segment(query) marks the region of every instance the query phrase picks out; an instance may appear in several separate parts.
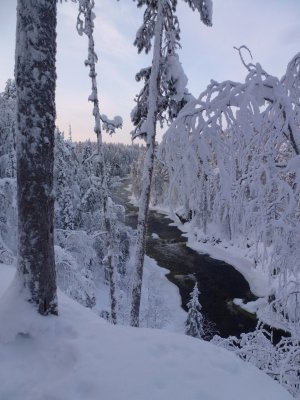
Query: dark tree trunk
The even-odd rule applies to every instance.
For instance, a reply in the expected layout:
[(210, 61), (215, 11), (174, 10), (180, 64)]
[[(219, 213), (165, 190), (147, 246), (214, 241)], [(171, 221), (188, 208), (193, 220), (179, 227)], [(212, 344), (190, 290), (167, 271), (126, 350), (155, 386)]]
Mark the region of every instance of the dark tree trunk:
[(56, 0), (18, 0), (17, 17), (16, 54), (15, 76), (17, 89), (17, 177), (18, 191), (17, 195), (18, 205), (18, 273), (28, 294), (28, 301), (34, 304), (41, 315), (57, 314), (56, 276), (55, 269), (53, 231), (54, 202), (53, 195), (53, 176), (55, 113), (55, 95), (56, 73), (55, 65), (56, 47)]

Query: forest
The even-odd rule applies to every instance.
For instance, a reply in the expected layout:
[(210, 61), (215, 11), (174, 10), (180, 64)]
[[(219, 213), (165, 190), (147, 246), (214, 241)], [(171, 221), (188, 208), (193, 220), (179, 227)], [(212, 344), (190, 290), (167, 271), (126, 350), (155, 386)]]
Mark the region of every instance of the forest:
[[(102, 16), (95, 13), (98, 0), (69, 0), (67, 6), (79, 9), (73, 27), (86, 43), (86, 53), (83, 59), (90, 88), (89, 102), (94, 139), (74, 140), (72, 127), (65, 133), (56, 123), (56, 80), (57, 19), (62, 1), (18, 0), (14, 79), (8, 77), (0, 98), (0, 400), (161, 399), (273, 399), (300, 399), (300, 52), (286, 62), (286, 70), (282, 77), (273, 76), (259, 63), (254, 63), (250, 49), (245, 45), (233, 48), (246, 76), (242, 81), (212, 79), (198, 97), (190, 92), (186, 73), (180, 59), (181, 33), (177, 0), (134, 0), (135, 5), (142, 10), (142, 20), (134, 41), (137, 53), (143, 53), (150, 64), (137, 72), (132, 84), (138, 87), (131, 113), (131, 144), (105, 142), (105, 134), (112, 135), (123, 127), (123, 118), (117, 115), (111, 118), (102, 113), (102, 86), (95, 33)], [(208, 29), (214, 24), (212, 0), (184, 0), (188, 12), (197, 14), (201, 23)]]

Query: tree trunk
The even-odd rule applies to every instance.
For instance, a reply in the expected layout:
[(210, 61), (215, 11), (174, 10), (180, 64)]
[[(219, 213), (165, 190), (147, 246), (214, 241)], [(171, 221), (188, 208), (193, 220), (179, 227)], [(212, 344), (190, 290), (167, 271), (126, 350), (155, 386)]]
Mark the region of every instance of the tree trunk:
[(163, 23), (163, 0), (159, 0), (158, 5), (157, 18), (155, 28), (155, 32), (153, 56), (149, 87), (149, 98), (147, 120), (147, 140), (146, 151), (142, 181), (142, 188), (139, 206), (136, 249), (134, 272), (132, 295), (131, 316), (131, 326), (139, 327), (139, 319), (141, 295), (145, 250), (147, 225), (150, 197), (151, 185), (154, 162), (155, 142), (156, 128), (157, 100), (159, 92), (160, 74), (161, 49), (162, 45)]
[(54, 133), (55, 125), (55, 95), (56, 73), (55, 65), (56, 47), (56, 0), (18, 0), (17, 17), (16, 54), (15, 76), (17, 89), (17, 172), (18, 232), (18, 274), (27, 292), (27, 298), (29, 302), (35, 305), (39, 313), (44, 315), (57, 313), (56, 275), (55, 267), (53, 231), (54, 203), (53, 192)]
[(97, 58), (95, 53), (95, 49), (93, 33), (93, 26), (92, 9), (94, 6), (92, 2), (87, 4), (85, 19), (87, 28), (88, 44), (88, 58), (85, 63), (89, 68), (90, 71), (89, 76), (91, 78), (92, 86), (92, 94), (90, 98), (94, 105), (93, 110), (93, 114), (95, 121), (94, 131), (97, 137), (97, 162), (96, 175), (100, 180), (103, 193), (103, 204), (104, 224), (106, 232), (106, 247), (108, 252), (106, 260), (106, 267), (110, 290), (111, 312), (111, 321), (113, 324), (117, 324), (117, 311), (118, 307), (117, 303), (115, 270), (113, 260), (113, 234), (111, 226), (108, 193), (106, 171), (102, 139), (101, 121), (97, 82), (96, 65)]

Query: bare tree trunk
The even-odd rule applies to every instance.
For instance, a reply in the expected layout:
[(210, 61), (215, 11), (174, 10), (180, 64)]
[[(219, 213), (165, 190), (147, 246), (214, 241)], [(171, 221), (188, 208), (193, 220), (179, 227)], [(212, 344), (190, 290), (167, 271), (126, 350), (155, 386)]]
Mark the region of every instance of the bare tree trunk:
[(18, 190), (17, 194), (18, 208), (18, 273), (21, 280), (28, 293), (28, 301), (34, 304), (41, 315), (57, 314), (56, 276), (55, 267), (53, 231), (54, 202), (53, 195), (53, 180), (55, 109), (55, 96), (56, 74), (55, 64), (56, 50), (56, 0), (18, 0), (17, 20), (16, 55), (15, 75), (17, 90), (17, 178)]
[(163, 28), (163, 0), (159, 0), (158, 5), (157, 18), (155, 28), (155, 32), (153, 56), (149, 87), (149, 98), (147, 120), (147, 140), (146, 151), (142, 181), (142, 188), (139, 206), (136, 249), (134, 272), (132, 295), (131, 316), (131, 326), (139, 327), (139, 319), (143, 271), (145, 251), (147, 226), (151, 186), (154, 163), (157, 107), (157, 100), (159, 92), (161, 52)]

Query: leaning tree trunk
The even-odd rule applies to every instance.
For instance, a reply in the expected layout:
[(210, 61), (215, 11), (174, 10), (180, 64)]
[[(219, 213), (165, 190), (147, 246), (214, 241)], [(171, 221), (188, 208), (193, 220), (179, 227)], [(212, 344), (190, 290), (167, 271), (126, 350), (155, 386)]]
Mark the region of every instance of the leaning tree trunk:
[(150, 198), (151, 185), (154, 163), (156, 127), (157, 105), (157, 100), (159, 92), (160, 74), (161, 51), (163, 28), (163, 0), (159, 0), (158, 5), (157, 18), (155, 28), (155, 33), (152, 65), (149, 86), (148, 114), (147, 115), (147, 142), (142, 181), (142, 187), (139, 207), (137, 231), (137, 236), (135, 262), (132, 294), (131, 317), (131, 326), (139, 327), (139, 319), (143, 271), (145, 251), (147, 224)]
[(55, 127), (55, 95), (56, 73), (55, 65), (56, 47), (56, 0), (18, 0), (17, 17), (16, 56), (15, 75), (17, 90), (17, 178), (18, 226), (18, 274), (27, 291), (28, 301), (34, 304), (41, 315), (57, 314), (56, 276), (55, 269), (53, 230), (54, 203), (53, 194), (54, 131)]

